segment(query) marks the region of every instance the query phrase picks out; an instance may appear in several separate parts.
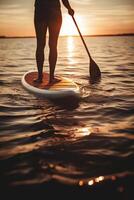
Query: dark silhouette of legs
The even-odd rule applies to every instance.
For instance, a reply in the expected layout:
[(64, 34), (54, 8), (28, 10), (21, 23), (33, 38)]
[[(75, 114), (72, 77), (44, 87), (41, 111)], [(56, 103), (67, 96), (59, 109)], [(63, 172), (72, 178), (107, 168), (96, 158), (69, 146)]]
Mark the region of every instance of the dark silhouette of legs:
[(44, 50), (46, 42), (46, 35), (47, 29), (48, 27), (49, 35), (49, 49), (50, 47), (49, 56), (49, 62), (50, 72), (49, 83), (53, 83), (55, 81), (54, 76), (55, 68), (57, 60), (57, 44), (62, 21), (61, 11), (59, 10), (52, 9), (46, 10), (42, 10), (40, 7), (40, 13), (38, 9), (36, 10), (35, 11), (35, 19), (34, 17), (35, 28), (37, 41), (36, 58), (38, 73), (38, 77), (35, 81), (35, 82), (40, 83), (42, 80), (43, 72), (44, 54)]
[(49, 46), (50, 50), (49, 55), (50, 75), (49, 83), (53, 83), (54, 81), (54, 76), (55, 68), (57, 60), (57, 54), (58, 56), (57, 49), (57, 44), (60, 30), (62, 21), (61, 17), (60, 19), (56, 20), (53, 22), (49, 23)]
[(44, 50), (46, 42), (46, 36), (47, 28), (47, 24), (43, 23), (45, 22), (40, 22), (40, 23), (35, 21), (35, 27), (37, 42), (36, 57), (37, 66), (38, 72), (38, 77), (35, 81), (35, 82), (40, 83), (42, 81), (43, 71), (44, 55)]

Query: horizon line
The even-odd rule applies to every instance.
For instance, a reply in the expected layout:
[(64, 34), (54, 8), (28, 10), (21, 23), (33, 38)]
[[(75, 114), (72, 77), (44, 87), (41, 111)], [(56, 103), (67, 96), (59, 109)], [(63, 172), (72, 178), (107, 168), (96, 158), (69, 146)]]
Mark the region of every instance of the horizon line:
[[(133, 36), (134, 34), (134, 33), (118, 33), (116, 34), (97, 34), (91, 35), (85, 34), (82, 36), (87, 37), (96, 37), (111, 36)], [(12, 36), (4, 35), (0, 35), (0, 38), (4, 39), (5, 37), (5, 39), (8, 38), (36, 38), (36, 36), (29, 36), (31, 35), (27, 36), (29, 35), (25, 36)], [(59, 35), (59, 37), (79, 37), (79, 35)]]

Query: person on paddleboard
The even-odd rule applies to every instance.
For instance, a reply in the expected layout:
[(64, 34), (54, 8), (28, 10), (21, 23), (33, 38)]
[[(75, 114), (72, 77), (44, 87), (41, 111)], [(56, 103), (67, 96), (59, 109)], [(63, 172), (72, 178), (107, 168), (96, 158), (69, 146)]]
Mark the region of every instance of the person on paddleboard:
[[(49, 84), (52, 84), (56, 82), (56, 78), (54, 76), (55, 68), (57, 60), (57, 45), (60, 29), (61, 29), (62, 19), (61, 9), (60, 0), (35, 0), (35, 5), (34, 22), (36, 35), (37, 41), (36, 58), (38, 73), (38, 77), (33, 81), (36, 83), (41, 83), (43, 78), (43, 72), (44, 54), (44, 50), (46, 42), (46, 33), (48, 29), (49, 35), (49, 49), (50, 47), (49, 56), (49, 63), (50, 71)], [(64, 6), (68, 9), (68, 13), (72, 16), (74, 15), (74, 10), (72, 9), (68, 0), (61, 0)]]

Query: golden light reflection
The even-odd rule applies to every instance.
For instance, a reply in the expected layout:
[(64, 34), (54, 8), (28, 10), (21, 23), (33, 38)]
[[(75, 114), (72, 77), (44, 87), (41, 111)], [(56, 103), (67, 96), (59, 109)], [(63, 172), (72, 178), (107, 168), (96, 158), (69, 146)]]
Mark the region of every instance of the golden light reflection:
[(84, 184), (85, 183), (81, 180), (80, 182), (79, 180), (79, 186), (83, 186)]
[(74, 56), (74, 54), (73, 54), (75, 46), (73, 45), (75, 45), (74, 42), (74, 38), (71, 36), (70, 35), (67, 39), (67, 44), (68, 58), (68, 62), (70, 66), (70, 68), (73, 68), (75, 63)]
[(82, 131), (82, 135), (85, 136), (90, 135), (91, 134), (91, 130), (88, 129), (90, 128), (83, 128)]
[[(100, 177), (95, 177), (91, 179), (86, 181), (82, 180), (79, 181), (78, 184), (81, 188), (82, 187), (87, 184), (89, 186), (94, 186), (92, 185), (98, 184), (103, 181), (108, 180), (116, 181), (117, 177), (115, 176), (104, 176), (106, 177), (102, 176), (98, 176)], [(118, 189), (119, 192), (123, 192), (124, 191), (124, 187), (122, 186), (121, 185)], [(120, 177), (123, 177), (127, 175), (125, 174), (124, 176), (124, 173), (119, 175), (118, 173), (119, 178)]]
[(96, 178), (89, 181), (88, 180), (88, 185), (91, 186), (96, 183), (98, 183), (104, 180), (106, 178), (103, 176), (98, 176), (100, 177), (96, 177)]
[(54, 165), (50, 163), (49, 166), (50, 168), (54, 168)]
[(104, 177), (102, 176), (95, 178), (95, 182), (99, 183), (99, 182), (104, 180)]
[(92, 132), (91, 128), (89, 127), (84, 127), (80, 128), (77, 130), (75, 132), (76, 137), (80, 137), (89, 136)]
[(94, 184), (94, 180), (90, 180), (88, 183), (89, 187), (90, 186)]
[(68, 36), (67, 43), (68, 52), (72, 52), (74, 49), (74, 38), (70, 36), (69, 38)]
[[(117, 178), (117, 176), (98, 176), (100, 177), (95, 177), (91, 179), (86, 181), (84, 180), (80, 180), (78, 183), (79, 186), (82, 187), (85, 185), (92, 186), (96, 184), (98, 184), (103, 181), (109, 180), (116, 181)], [(123, 186), (119, 186), (118, 189), (119, 192), (123, 192), (124, 191), (124, 187)], [(126, 177), (126, 172), (125, 174), (123, 173), (119, 174), (118, 175), (118, 177)]]

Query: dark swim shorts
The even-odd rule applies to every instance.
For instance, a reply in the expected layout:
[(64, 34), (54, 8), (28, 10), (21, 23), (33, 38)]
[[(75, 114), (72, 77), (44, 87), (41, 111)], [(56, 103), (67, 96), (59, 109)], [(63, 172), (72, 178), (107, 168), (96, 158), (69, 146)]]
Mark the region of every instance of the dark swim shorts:
[(39, 6), (43, 7), (43, 6), (47, 7), (51, 7), (60, 8), (60, 0), (35, 0), (35, 6)]
[(49, 8), (45, 9), (47, 8), (39, 8), (35, 7), (35, 13), (34, 17), (35, 21), (42, 22), (47, 22), (60, 20), (60, 21), (62, 20), (62, 16), (61, 11), (60, 9)]
[(46, 21), (45, 22), (53, 21), (57, 20), (55, 21), (60, 20), (60, 21), (62, 20), (62, 16), (61, 11), (60, 4), (58, 0), (47, 0), (49, 1), (45, 0), (47, 1), (43, 0), (44, 1), (40, 0), (36, 0), (35, 5), (35, 21), (42, 22)]

